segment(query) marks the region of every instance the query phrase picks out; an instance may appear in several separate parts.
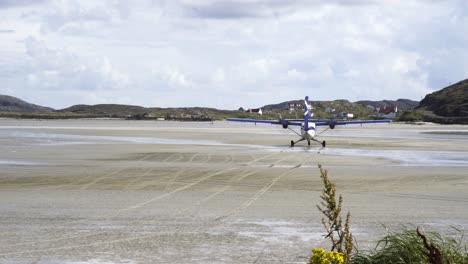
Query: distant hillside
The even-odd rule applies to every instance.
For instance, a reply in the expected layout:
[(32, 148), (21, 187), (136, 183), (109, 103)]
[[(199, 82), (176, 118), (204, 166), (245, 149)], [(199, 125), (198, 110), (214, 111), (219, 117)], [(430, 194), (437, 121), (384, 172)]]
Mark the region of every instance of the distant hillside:
[(85, 117), (99, 117), (122, 118), (141, 120), (145, 120), (162, 118), (166, 120), (204, 121), (219, 119), (224, 119), (225, 117), (232, 116), (251, 117), (251, 114), (245, 113), (239, 113), (239, 111), (218, 110), (213, 108), (195, 107), (165, 108), (149, 108), (131, 105), (109, 104), (100, 104), (96, 105), (74, 105), (74, 106), (56, 111), (65, 114), (72, 114)]
[(430, 111), (439, 116), (448, 117), (468, 117), (468, 79), (467, 79), (454, 84), (440, 90), (427, 95), (420, 103), (419, 108), (423, 110)]
[(18, 98), (10, 96), (4, 95), (0, 95), (0, 111), (3, 112), (37, 112), (35, 113), (42, 112), (50, 112), (54, 110), (54, 109), (37, 105), (26, 102)]
[(374, 107), (375, 108), (396, 107), (400, 110), (409, 110), (418, 107), (419, 103), (419, 102), (407, 99), (399, 99), (395, 101), (391, 100), (375, 101), (366, 100), (360, 101), (355, 102), (359, 104), (366, 106), (370, 105)]
[[(284, 118), (301, 118), (303, 111), (303, 99), (293, 100), (275, 104), (267, 105), (262, 107), (263, 115), (261, 116), (255, 113), (247, 113), (244, 111), (233, 111), (202, 107), (181, 107), (169, 108), (145, 107), (132, 105), (110, 104), (86, 105), (81, 104), (72, 106), (61, 110), (56, 110), (27, 103), (17, 98), (9, 96), (0, 96), (0, 116), (4, 117), (21, 118), (57, 119), (78, 118), (122, 118), (142, 120), (161, 119), (169, 120), (194, 121), (221, 120), (227, 117), (241, 117), (272, 119), (277, 119), (280, 115)], [(355, 119), (367, 119), (377, 117), (377, 112), (367, 107), (367, 105), (380, 106), (397, 106), (402, 110), (411, 109), (418, 103), (413, 101), (404, 99), (400, 99), (396, 101), (384, 100), (386, 101), (361, 101), (357, 104), (346, 100), (322, 101), (311, 101), (315, 118), (330, 118), (344, 112), (353, 114)]]
[(303, 102), (299, 100), (291, 100), (293, 101), (288, 101), (276, 104), (264, 105), (266, 106), (261, 107), (261, 109), (266, 110), (288, 110), (289, 108), (289, 103), (298, 102)]
[[(396, 106), (401, 110), (407, 110), (416, 108), (419, 104), (419, 102), (407, 99), (399, 99), (395, 101), (391, 100), (373, 101), (367, 100), (359, 101), (352, 103), (347, 100), (322, 101), (311, 101), (313, 106), (319, 106), (339, 108), (344, 108), (355, 107), (354, 103), (355, 104), (359, 104), (365, 106), (370, 105), (376, 108), (379, 107), (381, 108), (389, 106), (393, 107)], [(292, 100), (276, 104), (272, 104), (263, 106), (261, 110), (287, 110), (290, 108), (289, 105), (291, 103), (302, 103), (303, 99), (299, 100)]]
[[(314, 118), (329, 118), (338, 113), (342, 112), (346, 112), (353, 113), (355, 118), (359, 118), (366, 119), (375, 116), (375, 112), (369, 109), (364, 105), (353, 103), (347, 100), (339, 99), (341, 100), (325, 101), (309, 101), (313, 108)], [(272, 104), (261, 107), (264, 113), (276, 112), (280, 112), (284, 118), (293, 117), (297, 117), (298, 113), (302, 113), (304, 99), (297, 100), (292, 100), (276, 104)], [(291, 112), (290, 110), (296, 110)]]
[(89, 116), (106, 117), (127, 117), (138, 114), (142, 114), (147, 112), (147, 108), (139, 106), (128, 105), (112, 104), (85, 105), (76, 105), (63, 109), (57, 111), (60, 112), (64, 112), (85, 115)]

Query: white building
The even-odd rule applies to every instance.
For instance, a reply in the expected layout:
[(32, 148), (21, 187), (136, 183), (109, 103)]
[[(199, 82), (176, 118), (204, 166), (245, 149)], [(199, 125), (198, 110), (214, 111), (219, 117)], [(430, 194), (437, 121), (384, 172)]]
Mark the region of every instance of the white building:
[(395, 118), (398, 111), (397, 106), (393, 107), (389, 106), (390, 107), (385, 107), (379, 110), (378, 113), (378, 117), (385, 118)]

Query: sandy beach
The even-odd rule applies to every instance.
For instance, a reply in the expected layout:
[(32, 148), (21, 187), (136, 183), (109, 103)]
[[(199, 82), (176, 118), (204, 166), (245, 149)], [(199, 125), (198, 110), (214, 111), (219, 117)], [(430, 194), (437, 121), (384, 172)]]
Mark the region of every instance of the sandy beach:
[(275, 126), (220, 122), (204, 123), (107, 120), (73, 120), (43, 121), (0, 119), (0, 263), (74, 263), (302, 263), (306, 262), (312, 247), (327, 246), (316, 205), (322, 188), (317, 165), (321, 163), (344, 197), (344, 210), (350, 210), (352, 231), (361, 248), (372, 247), (385, 232), (384, 226), (396, 231), (402, 225), (416, 225), (446, 234), (455, 234), (453, 227), (468, 229), (468, 126), (389, 124), (338, 127), (323, 133), (321, 139), (327, 141), (327, 148), (321, 149), (319, 145), (289, 147), (289, 141), (297, 138), (293, 133)]

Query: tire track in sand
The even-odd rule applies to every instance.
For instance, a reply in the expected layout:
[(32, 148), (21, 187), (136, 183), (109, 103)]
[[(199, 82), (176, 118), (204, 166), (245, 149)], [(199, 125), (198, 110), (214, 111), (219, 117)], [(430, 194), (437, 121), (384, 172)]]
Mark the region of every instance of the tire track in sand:
[[(82, 238), (89, 237), (95, 235), (105, 233), (103, 232), (98, 232), (98, 233), (70, 236), (60, 238), (50, 239), (37, 241), (33, 241), (11, 244), (10, 244), (5, 247), (15, 247), (29, 245), (40, 244), (52, 242), (68, 240), (78, 238)], [(123, 168), (107, 173), (95, 180), (86, 184), (90, 186), (90, 185), (110, 176), (124, 171), (130, 168), (128, 168), (127, 166), (127, 168)], [(103, 218), (107, 219), (111, 219), (114, 217), (118, 216), (120, 214), (120, 210), (110, 215), (104, 216)], [(159, 153), (151, 153), (136, 161), (143, 161)], [(83, 220), (75, 221), (75, 225), (77, 223), (83, 223), (89, 221), (87, 219)], [(10, 253), (3, 253), (0, 252), (0, 256), (6, 255), (10, 255)], [(177, 155), (179, 154), (175, 154), (170, 157)], [(79, 189), (83, 189), (83, 186), (82, 188)], [(12, 255), (14, 252), (11, 253)]]
[[(125, 167), (109, 173), (108, 173), (84, 185), (79, 189), (84, 190), (85, 190), (89, 188), (91, 186), (97, 183), (102, 180), (107, 178), (111, 176), (122, 172), (128, 169), (128, 167)], [(148, 155), (136, 161), (139, 162), (140, 162), (148, 159), (158, 154), (157, 152)]]
[(293, 170), (299, 168), (305, 164), (305, 163), (309, 158), (308, 156), (304, 161), (297, 165), (289, 169), (288, 169), (274, 178), (273, 178), (271, 182), (263, 187), (263, 188), (259, 190), (245, 202), (238, 207), (224, 215), (219, 217), (214, 220), (216, 221), (220, 221), (225, 219), (233, 215), (237, 214), (248, 207), (265, 193), (277, 182), (285, 175)]
[[(155, 237), (162, 234), (158, 233), (159, 234), (151, 234), (127, 238), (102, 241), (77, 245), (64, 246), (41, 249), (22, 251), (0, 252), (0, 256), (16, 255), (21, 254), (27, 254), (52, 251), (55, 250), (65, 250), (95, 246), (106, 244), (112, 244), (122, 242), (130, 241), (152, 237)], [(212, 177), (235, 169), (231, 167), (208, 175), (196, 181), (178, 188), (168, 193), (165, 193), (141, 203), (121, 209), (113, 214), (103, 217), (108, 220), (118, 216), (125, 211), (129, 211), (140, 208), (150, 203), (167, 197), (173, 194), (189, 188)], [(14, 244), (11, 244), (7, 247), (15, 247), (27, 245), (50, 243), (51, 242), (65, 241), (78, 238), (81, 239), (95, 235), (100, 235), (108, 232), (96, 232), (98, 233), (63, 237), (61, 238), (27, 242)], [(103, 179), (120, 172), (124, 171), (127, 168), (123, 168), (114, 172), (111, 172), (89, 183), (84, 186), (87, 188)], [(301, 166), (299, 165), (283, 173), (269, 184), (269, 187), (261, 189), (263, 190), (262, 194), (265, 192), (285, 174), (295, 168)], [(283, 152), (282, 150), (281, 152), (269, 154), (251, 161), (246, 164), (250, 164), (278, 154)], [(230, 214), (219, 217), (214, 220), (218, 222), (234, 214), (233, 211), (238, 212), (241, 210), (233, 210)], [(140, 161), (145, 160), (159, 153), (153, 153), (139, 160)], [(203, 223), (194, 234), (198, 234), (205, 225)], [(252, 174), (254, 172), (243, 175), (242, 179)], [(249, 199), (249, 205), (255, 200)], [(262, 195), (256, 195), (257, 200)], [(86, 219), (80, 221), (83, 222), (89, 221)], [(179, 171), (180, 173), (186, 168), (184, 168)], [(246, 208), (248, 205), (242, 207)]]
[[(203, 203), (226, 191), (232, 187), (232, 185), (227, 185), (210, 195), (204, 198), (200, 201), (197, 203), (199, 204)], [(237, 179), (230, 182), (233, 183), (239, 182), (241, 181), (247, 177), (254, 174), (258, 172), (258, 170), (254, 170), (243, 174)]]
[(201, 178), (194, 182), (185, 185), (175, 189), (171, 191), (157, 196), (146, 201), (120, 210), (122, 212), (128, 211), (129, 210), (133, 210), (144, 206), (150, 203), (167, 197), (173, 194), (189, 188), (206, 180), (214, 176), (236, 169), (234, 168), (229, 168), (213, 173), (209, 174)]

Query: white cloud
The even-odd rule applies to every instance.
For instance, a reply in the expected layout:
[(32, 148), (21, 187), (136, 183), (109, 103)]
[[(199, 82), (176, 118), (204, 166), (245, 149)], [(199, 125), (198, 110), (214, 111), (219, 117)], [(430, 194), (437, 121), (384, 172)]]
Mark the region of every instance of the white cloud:
[(151, 71), (155, 78), (160, 80), (166, 83), (171, 87), (176, 88), (185, 88), (190, 86), (191, 84), (185, 74), (176, 69), (170, 67), (167, 67), (163, 68), (156, 68)]
[(307, 79), (307, 75), (305, 73), (301, 72), (294, 68), (287, 71), (287, 79), (290, 80), (305, 81)]
[(241, 105), (252, 107), (309, 95), (315, 99), (388, 99), (407, 98), (419, 100), (426, 93), (468, 77), (468, 34), (463, 34), (468, 28), (468, 4), (464, 1), (377, 1), (367, 0), (345, 1), (290, 1), (244, 0), (226, 1), (202, 0), (158, 1), (144, 0), (134, 1), (112, 0), (102, 1), (52, 0), (39, 3), (35, 1), (0, 2), (0, 33), (0, 46), (0, 92), (54, 107), (63, 107), (78, 103), (116, 102), (155, 106), (208, 106), (234, 109)]

